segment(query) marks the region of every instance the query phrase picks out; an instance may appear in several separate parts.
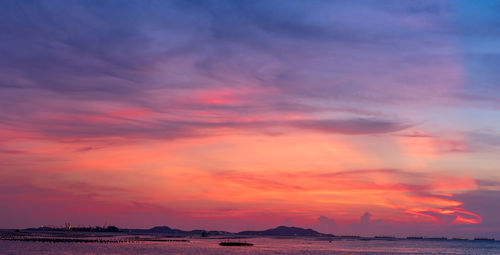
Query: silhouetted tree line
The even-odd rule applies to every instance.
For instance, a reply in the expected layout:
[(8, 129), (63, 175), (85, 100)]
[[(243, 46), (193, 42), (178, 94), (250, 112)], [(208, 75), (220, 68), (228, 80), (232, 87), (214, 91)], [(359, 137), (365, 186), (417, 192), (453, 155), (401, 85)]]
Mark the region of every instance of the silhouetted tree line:
[(54, 227), (42, 227), (35, 229), (27, 229), (29, 230), (50, 231), (66, 231), (85, 232), (120, 232), (120, 230), (118, 227), (114, 226), (100, 227), (101, 226), (83, 227), (73, 227), (66, 224), (65, 227), (60, 228)]

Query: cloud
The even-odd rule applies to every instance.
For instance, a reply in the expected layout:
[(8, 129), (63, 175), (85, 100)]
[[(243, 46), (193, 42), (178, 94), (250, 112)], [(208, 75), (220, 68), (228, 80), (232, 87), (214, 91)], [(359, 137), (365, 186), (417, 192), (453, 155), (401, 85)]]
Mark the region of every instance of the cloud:
[[(361, 218), (362, 225), (371, 224), (379, 224), (381, 220), (388, 220), (434, 222), (445, 224), (467, 224), (481, 222), (481, 217), (462, 208), (464, 203), (454, 195), (475, 190), (477, 186), (474, 180), (469, 178), (452, 176), (444, 176), (388, 169), (367, 169), (361, 170), (320, 173), (299, 172), (293, 173), (274, 173), (263, 172), (259, 174), (241, 171), (217, 171), (208, 176), (198, 178), (202, 184), (206, 182), (212, 183), (216, 177), (220, 187), (213, 190), (214, 200), (219, 198), (218, 190), (227, 187), (241, 187), (239, 191), (255, 195), (245, 195), (247, 203), (270, 201), (278, 198), (272, 194), (288, 194), (286, 203), (299, 204), (306, 201), (310, 204), (324, 204), (324, 210), (328, 207), (346, 210), (353, 204), (361, 204), (365, 207), (371, 207), (378, 212), (388, 210), (392, 212), (375, 221), (371, 219), (371, 213), (365, 213)], [(312, 209), (309, 213), (313, 213), (317, 209)], [(298, 194), (296, 198), (291, 194)]]
[[(346, 219), (333, 213), (344, 210), (350, 216), (367, 211), (386, 221), (391, 218), (407, 221), (426, 221), (452, 225), (478, 225), (485, 212), (466, 207), (477, 184), (472, 171), (462, 176), (431, 173), (432, 167), (462, 171), (467, 166), (484, 168), (473, 155), (456, 160), (460, 153), (475, 152), (490, 158), (499, 145), (495, 122), (475, 114), (475, 110), (498, 109), (498, 24), (496, 3), (476, 4), (433, 1), (420, 2), (336, 1), (73, 1), (10, 1), (3, 4), (0, 13), (0, 150), (2, 168), (28, 176), (34, 171), (82, 173), (141, 168), (141, 175), (166, 182), (169, 178), (145, 175), (154, 169), (166, 175), (180, 171), (191, 179), (156, 185), (165, 189), (174, 186), (189, 194), (185, 201), (192, 201), (200, 196), (207, 201), (199, 211), (204, 216), (213, 214), (215, 206), (225, 216), (257, 215), (259, 207), (270, 214), (285, 211), (294, 216), (314, 219), (319, 215), (335, 216), (337, 225)], [(202, 146), (208, 155), (222, 144), (236, 144), (245, 135), (245, 146), (250, 146), (250, 141), (275, 137), (274, 145), (242, 149), (244, 158), (231, 151), (212, 157), (187, 156), (171, 159), (177, 150)], [(301, 150), (271, 166), (284, 147), (294, 148), (303, 147), (301, 138), (282, 145), (280, 139), (304, 134), (320, 138)], [(78, 201), (84, 202), (106, 193), (106, 187), (72, 182), (78, 191), (89, 196)], [(47, 196), (63, 202), (75, 195), (62, 187), (61, 196), (48, 192)], [(26, 190), (26, 198), (38, 196), (20, 181), (16, 191)], [(95, 207), (114, 212), (127, 206), (107, 207), (104, 202)], [(319, 139), (325, 140), (320, 158), (306, 155), (318, 153)], [(465, 129), (458, 137), (448, 131), (456, 128)], [(255, 152), (265, 151), (266, 156), (254, 161)], [(390, 168), (426, 170), (423, 174)], [(225, 201), (229, 191), (236, 194), (233, 201)], [(167, 195), (175, 193), (162, 190), (151, 193)], [(106, 180), (117, 180), (118, 174), (106, 176)], [(487, 191), (477, 194), (494, 200)], [(156, 197), (151, 204), (170, 199)], [(139, 151), (143, 152), (140, 160), (133, 157)], [(481, 181), (478, 186), (495, 186)], [(237, 164), (244, 160), (252, 161), (246, 165)], [(148, 193), (142, 189), (136, 189), (137, 194)], [(412, 132), (418, 127), (430, 130)], [(186, 208), (193, 204), (177, 202)], [(102, 176), (93, 174), (97, 183)], [(158, 157), (150, 163), (150, 154)], [(302, 209), (313, 200), (311, 208)], [(339, 171), (346, 168), (363, 170)], [(124, 175), (137, 177), (137, 172)], [(204, 139), (207, 144), (195, 144)], [(33, 198), (32, 205), (40, 205)]]
[[(403, 56), (417, 48), (415, 58), (430, 65), (437, 61), (432, 54), (419, 54), (426, 49), (413, 41), (439, 44), (448, 39), (435, 38), (433, 33), (407, 22), (409, 15), (415, 23), (424, 22), (429, 26), (440, 25), (439, 18), (447, 11), (446, 4), (401, 4), (396, 2), (389, 6), (374, 4), (358, 4), (347, 2), (324, 2), (283, 4), (279, 1), (207, 2), (185, 3), (174, 2), (154, 3), (119, 3), (93, 4), (79, 2), (69, 5), (63, 1), (41, 3), (11, 3), (5, 6), (1, 15), (4, 26), (2, 42), (5, 57), (0, 61), (4, 71), (0, 73), (2, 89), (18, 90), (35, 89), (54, 92), (57, 98), (66, 97), (80, 101), (99, 99), (114, 100), (121, 102), (146, 103), (149, 94), (161, 88), (167, 95), (178, 89), (187, 94), (191, 89), (242, 88), (247, 87), (273, 89), (281, 96), (273, 98), (277, 103), (291, 105), (307, 102), (333, 109), (345, 105), (361, 110), (369, 108), (363, 105), (368, 101), (376, 104), (393, 103), (427, 94), (426, 83), (439, 84), (450, 79), (444, 75), (435, 76), (432, 68), (422, 70), (423, 64), (415, 66)], [(380, 24), (365, 23), (359, 17), (373, 16), (372, 20), (379, 20)], [(444, 59), (445, 64), (439, 67), (454, 69), (453, 64)], [(258, 98), (254, 104), (260, 105), (269, 99)], [(433, 12), (416, 12), (414, 10), (442, 10)], [(155, 107), (161, 108), (157, 102), (148, 102)], [(393, 70), (393, 74), (388, 75), (382, 70)], [(414, 85), (400, 88), (402, 83)], [(441, 85), (433, 85), (434, 91)], [(344, 15), (348, 10), (352, 15)]]
[(372, 216), (369, 212), (365, 212), (360, 218), (360, 222), (362, 225), (366, 225), (370, 224), (371, 220), (371, 216)]
[(500, 193), (499, 189), (500, 185), (495, 185), (496, 190), (491, 190), (481, 189), (473, 191), (457, 194), (457, 198), (464, 202), (463, 206), (465, 210), (472, 210), (478, 214), (481, 215), (482, 221), (476, 228), (490, 229), (492, 231), (497, 231), (500, 226), (500, 219), (498, 216), (498, 212), (500, 208), (496, 203), (492, 203)]
[[(170, 113), (153, 112), (145, 109), (129, 109), (117, 108), (120, 110), (109, 110), (101, 109), (97, 111), (78, 109), (61, 110), (54, 112), (28, 112), (24, 115), (7, 114), (0, 122), (6, 129), (10, 129), (38, 134), (44, 137), (60, 139), (75, 138), (96, 138), (117, 137), (137, 139), (155, 139), (170, 140), (180, 138), (218, 135), (217, 130), (251, 131), (257, 133), (265, 133), (267, 129), (284, 132), (286, 130), (310, 130), (327, 133), (349, 135), (360, 135), (379, 134), (395, 132), (408, 128), (410, 125), (405, 122), (373, 118), (367, 119), (360, 118), (352, 119), (297, 119), (293, 120), (281, 119), (271, 119), (255, 120), (251, 117), (238, 119), (227, 117), (222, 117), (218, 119), (193, 116), (178, 118), (172, 118)], [(191, 105), (185, 108), (181, 106), (180, 111), (193, 111), (193, 106)], [(52, 107), (59, 107), (58, 103)], [(225, 116), (224, 110), (220, 113)]]
[(424, 156), (440, 155), (454, 153), (473, 153), (494, 151), (498, 149), (500, 145), (500, 135), (494, 132), (482, 131), (453, 132), (441, 133), (431, 133), (422, 131), (406, 130), (407, 131), (395, 134), (394, 135), (408, 153)]
[(325, 216), (322, 215), (317, 218), (318, 223), (312, 227), (315, 229), (320, 232), (325, 233), (332, 233), (335, 231), (336, 231), (337, 226), (333, 218), (329, 218)]
[[(414, 125), (413, 115), (406, 120), (398, 110), (433, 94), (446, 93), (449, 84), (456, 84), (454, 58), (443, 54), (449, 51), (434, 47), (436, 52), (428, 52), (427, 46), (447, 44), (448, 38), (428, 28), (437, 26), (445, 30), (450, 29), (440, 21), (452, 10), (445, 3), (403, 4), (398, 2), (388, 5), (352, 3), (348, 1), (283, 4), (279, 1), (205, 2), (182, 3), (178, 2), (116, 3), (96, 4), (77, 2), (70, 5), (63, 1), (42, 3), (10, 3), (1, 11), (0, 20), (3, 25), (1, 46), (3, 57), (0, 61), (0, 116), (4, 127), (36, 133), (50, 137), (102, 138), (115, 137), (170, 140), (178, 138), (217, 135), (220, 129), (251, 130), (274, 134), (300, 129), (315, 132), (350, 135), (383, 134), (404, 130)], [(115, 116), (112, 112), (138, 109), (149, 113), (139, 117)], [(367, 23), (358, 17), (369, 17), (378, 24)]]
[(20, 150), (14, 150), (4, 149), (0, 149), (0, 153), (11, 154), (24, 154), (28, 153), (28, 152)]
[(500, 134), (492, 132), (468, 132), (468, 137), (470, 141), (472, 147), (477, 150), (492, 150), (499, 149), (500, 147)]
[(354, 134), (369, 134), (386, 133), (399, 131), (410, 127), (410, 125), (404, 123), (392, 121), (376, 119), (363, 119), (359, 119), (337, 120), (321, 120), (301, 121), (297, 121), (291, 124), (297, 127), (331, 133), (337, 133), (353, 135)]

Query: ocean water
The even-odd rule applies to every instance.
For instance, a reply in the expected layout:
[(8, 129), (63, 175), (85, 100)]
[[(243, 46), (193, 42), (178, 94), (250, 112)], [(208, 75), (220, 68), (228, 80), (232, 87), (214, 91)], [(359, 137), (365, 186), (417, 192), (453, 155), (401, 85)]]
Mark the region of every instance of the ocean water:
[(80, 254), (119, 254), (123, 255), (142, 254), (250, 254), (356, 254), (500, 254), (500, 241), (437, 241), (415, 240), (399, 240), (395, 241), (377, 240), (366, 241), (358, 240), (340, 240), (331, 242), (300, 238), (288, 239), (260, 238), (244, 239), (255, 245), (250, 247), (224, 247), (217, 244), (222, 240), (212, 239), (190, 239), (190, 242), (150, 242), (128, 243), (44, 243), (38, 242), (0, 241), (0, 254), (26, 254), (30, 255), (49, 254), (75, 255)]

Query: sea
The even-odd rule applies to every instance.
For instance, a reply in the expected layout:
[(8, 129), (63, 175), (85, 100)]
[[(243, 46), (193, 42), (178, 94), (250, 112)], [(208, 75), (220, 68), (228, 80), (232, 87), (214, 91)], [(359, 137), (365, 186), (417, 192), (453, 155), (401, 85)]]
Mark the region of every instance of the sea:
[(11, 254), (16, 255), (21, 254), (32, 255), (55, 254), (59, 255), (94, 254), (118, 254), (122, 255), (149, 254), (233, 254), (263, 255), (282, 254), (343, 254), (347, 255), (370, 254), (466, 254), (500, 254), (500, 241), (446, 240), (408, 240), (404, 239), (394, 240), (325, 240), (310, 238), (251, 238), (243, 240), (254, 244), (253, 246), (233, 247), (220, 246), (221, 239), (213, 239), (193, 238), (183, 242), (159, 242), (151, 241), (123, 243), (56, 243), (44, 242), (0, 240), (0, 254)]

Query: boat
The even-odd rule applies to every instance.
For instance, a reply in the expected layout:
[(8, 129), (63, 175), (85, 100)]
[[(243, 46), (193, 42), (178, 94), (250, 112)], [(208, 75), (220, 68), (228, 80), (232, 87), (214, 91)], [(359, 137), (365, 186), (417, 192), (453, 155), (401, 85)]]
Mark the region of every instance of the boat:
[(219, 244), (219, 245), (224, 246), (253, 246), (253, 244), (251, 243), (245, 242), (229, 241), (225, 241), (220, 243)]

